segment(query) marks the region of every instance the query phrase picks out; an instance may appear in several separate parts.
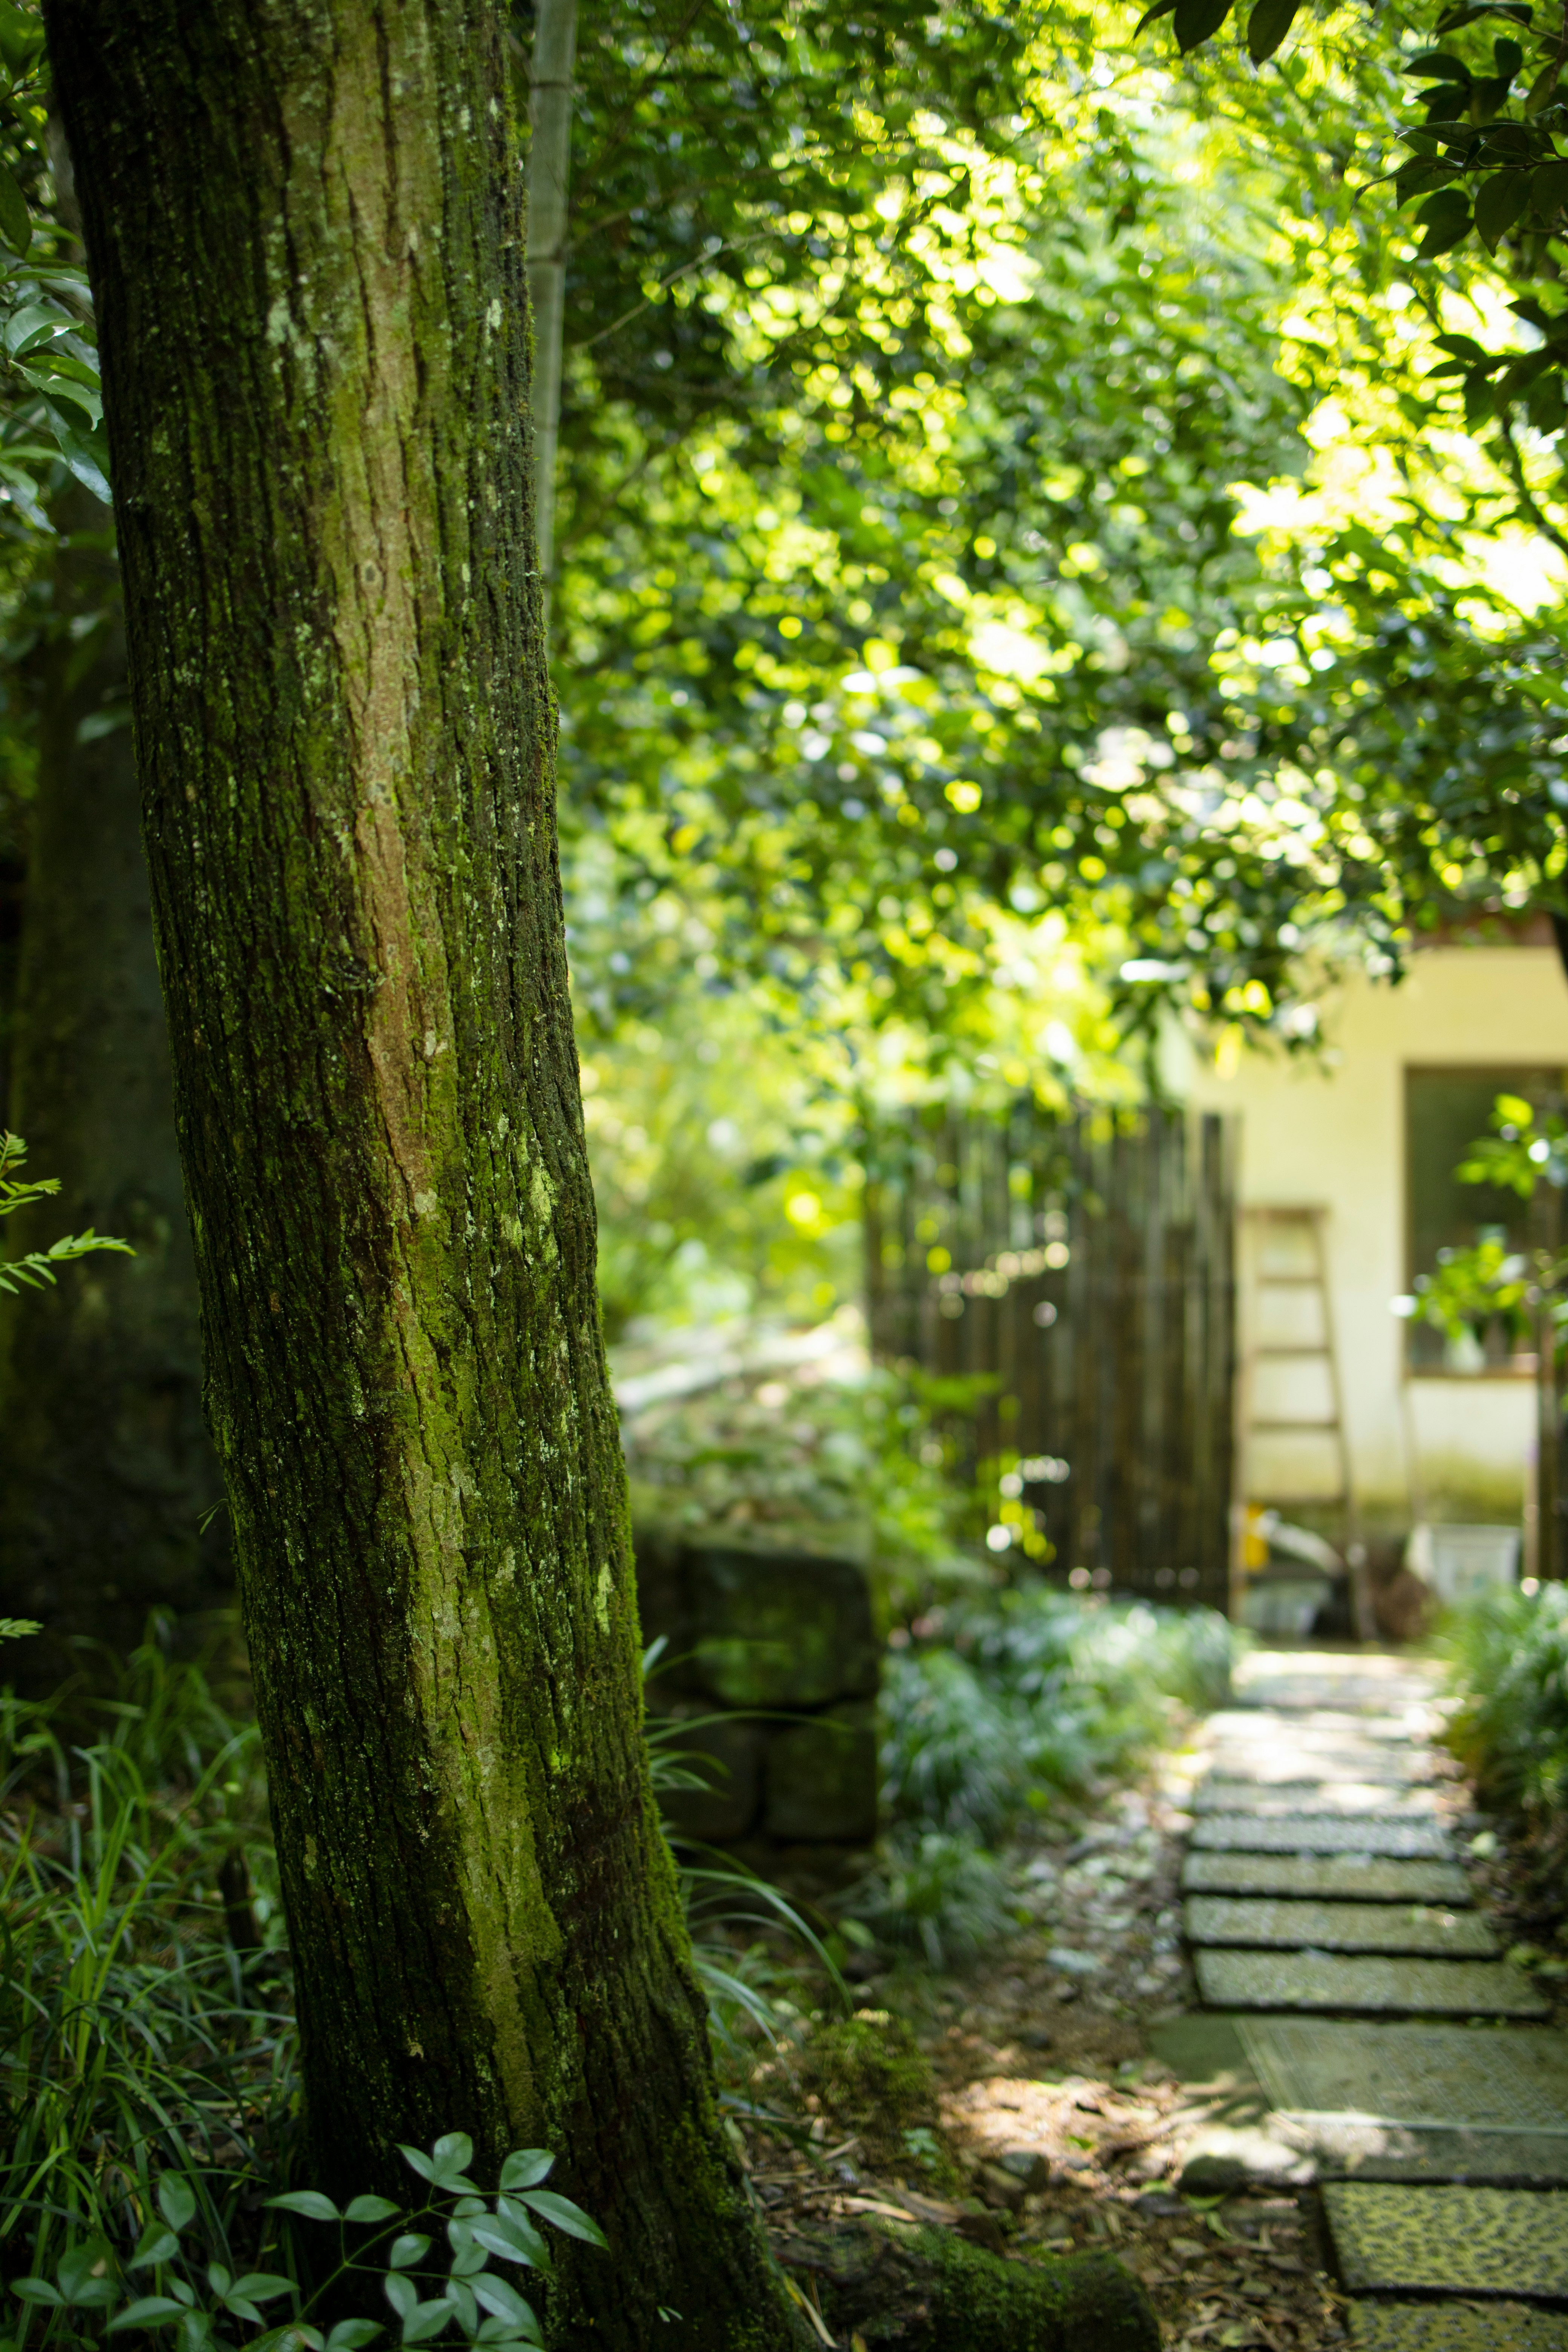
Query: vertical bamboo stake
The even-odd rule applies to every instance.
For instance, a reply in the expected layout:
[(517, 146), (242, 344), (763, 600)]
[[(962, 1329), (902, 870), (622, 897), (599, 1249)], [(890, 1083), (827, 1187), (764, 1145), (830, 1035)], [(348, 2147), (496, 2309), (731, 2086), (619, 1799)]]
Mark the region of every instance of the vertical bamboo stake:
[(547, 607), (553, 573), (557, 459), (563, 370), (564, 287), (574, 70), (576, 30), (576, 0), (540, 0), (531, 68), (531, 139), (528, 167), (529, 210), (526, 258), (534, 333), (533, 410), (536, 523), (540, 569)]

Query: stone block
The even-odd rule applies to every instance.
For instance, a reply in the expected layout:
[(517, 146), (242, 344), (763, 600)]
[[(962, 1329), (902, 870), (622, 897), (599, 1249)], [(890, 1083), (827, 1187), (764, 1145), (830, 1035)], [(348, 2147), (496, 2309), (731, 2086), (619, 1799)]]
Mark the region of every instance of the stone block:
[(686, 1551), (686, 1617), (697, 1676), (711, 1697), (729, 1706), (770, 1708), (816, 1707), (836, 1700), (872, 1696), (878, 1687), (879, 1662), (868, 1580), (860, 1563), (811, 1554), (730, 1545), (693, 1544)]
[(679, 1753), (691, 1770), (708, 1780), (706, 1789), (669, 1790), (663, 1799), (663, 1811), (677, 1833), (697, 1841), (724, 1843), (744, 1836), (754, 1827), (761, 1797), (763, 1752), (766, 1738), (765, 1727), (743, 1717), (699, 1720), (686, 1732), (678, 1727), (667, 1747)]
[(779, 1728), (771, 1738), (766, 1756), (764, 1827), (770, 1837), (787, 1842), (870, 1843), (877, 1829), (878, 1758), (874, 1706), (868, 1701), (843, 1703), (805, 1722)]

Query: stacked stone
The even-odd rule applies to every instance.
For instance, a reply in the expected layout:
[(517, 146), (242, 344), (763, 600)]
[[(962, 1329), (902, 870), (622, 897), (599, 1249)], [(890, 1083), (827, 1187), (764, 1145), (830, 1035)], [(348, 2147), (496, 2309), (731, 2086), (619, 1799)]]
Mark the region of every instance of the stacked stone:
[(1255, 2091), (1264, 2158), (1321, 2186), (1323, 2217), (1350, 2305), (1352, 2342), (1387, 2352), (1568, 2352), (1568, 2038), (1533, 2023), (1550, 2013), (1537, 1983), (1504, 1958), (1472, 1897), (1447, 1822), (1427, 1682), (1396, 1660), (1264, 1662), (1243, 1706), (1213, 1719), (1214, 1766), (1199, 1790), (1184, 1876), (1184, 1926), (1209, 2022), (1191, 2021), (1212, 2038), (1230, 2021), (1238, 2081)]

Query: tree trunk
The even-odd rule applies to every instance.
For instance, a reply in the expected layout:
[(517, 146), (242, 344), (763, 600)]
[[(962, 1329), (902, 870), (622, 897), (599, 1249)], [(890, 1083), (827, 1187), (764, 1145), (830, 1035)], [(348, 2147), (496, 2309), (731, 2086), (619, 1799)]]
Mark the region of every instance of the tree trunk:
[(122, 1651), (139, 1638), (153, 1605), (198, 1612), (231, 1600), (226, 1526), (201, 1524), (223, 1491), (201, 1412), (196, 1288), (175, 1139), (166, 1030), (158, 982), (127, 700), (125, 644), (110, 515), (87, 490), (76, 487), (56, 507), (61, 538), (48, 580), (49, 605), (31, 673), (40, 751), (22, 933), (9, 1121), (28, 1140), (30, 1174), (58, 1178), (62, 1194), (8, 1226), (7, 1244), (22, 1251), (89, 1225), (132, 1242), (136, 1257), (98, 1257), (69, 1272), (56, 1290), (29, 1290), (6, 1301), (0, 1328), (0, 1556), (5, 1612), (42, 1621), (47, 1639), (16, 1654), (22, 1672), (53, 1678), (62, 1664), (56, 1642), (85, 1633)]
[(532, 394), (535, 458), (536, 533), (548, 614), (549, 590), (553, 572), (559, 431), (563, 358), (565, 257), (569, 228), (568, 199), (577, 0), (538, 0), (530, 70), (531, 103), (526, 259), (535, 337)]
[(644, 2352), (672, 2305), (693, 2347), (784, 2345), (793, 2326), (717, 2123), (704, 2018), (646, 1774), (624, 1478), (596, 1315), (594, 1221), (568, 999), (552, 803), (553, 737), (533, 539), (521, 174), (494, 6), (444, 0), (52, 0), (47, 17), (99, 307), (154, 911), (202, 1301), (208, 1411), (229, 1495), (297, 1972), (313, 2156), (330, 2185), (402, 2179), (393, 2144), (466, 2128), (488, 2169), (513, 2145), (554, 2146), (563, 2181), (607, 2227), (614, 2256), (569, 2247), (552, 2326)]

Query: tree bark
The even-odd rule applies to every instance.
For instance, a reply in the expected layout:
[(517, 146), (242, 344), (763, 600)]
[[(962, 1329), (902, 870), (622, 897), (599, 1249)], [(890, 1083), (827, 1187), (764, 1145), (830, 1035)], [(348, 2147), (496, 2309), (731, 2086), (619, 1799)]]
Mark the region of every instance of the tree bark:
[(233, 1599), (226, 1525), (201, 1526), (223, 1491), (201, 1412), (196, 1287), (176, 1144), (167, 1038), (156, 965), (127, 698), (125, 640), (110, 514), (88, 490), (75, 488), (56, 507), (60, 540), (48, 576), (48, 604), (30, 673), (40, 751), (21, 941), (9, 1121), (29, 1143), (29, 1172), (60, 1180), (61, 1195), (8, 1226), (7, 1244), (23, 1251), (89, 1225), (132, 1242), (136, 1256), (89, 1259), (52, 1290), (27, 1290), (5, 1302), (0, 1329), (0, 1543), (5, 1612), (43, 1622), (46, 1640), (17, 1651), (18, 1671), (58, 1679), (60, 1641), (88, 1635), (121, 1653), (141, 1637), (150, 1608), (208, 1611)]
[(577, 0), (538, 0), (530, 70), (531, 131), (528, 167), (528, 222), (526, 256), (535, 338), (532, 395), (535, 455), (536, 532), (548, 614), (550, 584), (553, 574), (559, 432), (563, 359), (565, 258), (569, 227), (569, 181)]
[(46, 21), (84, 214), (99, 314), (153, 896), (201, 1294), (209, 1415), (228, 1490), (296, 1966), (313, 2155), (329, 2186), (402, 2179), (393, 2144), (467, 2129), (486, 2168), (518, 2144), (555, 2147), (563, 2185), (603, 2221), (614, 2255), (568, 2246), (551, 2324), (636, 2352), (663, 2338), (658, 2305), (679, 2311), (691, 2347), (782, 2346), (793, 2328), (717, 2123), (703, 2010), (647, 1780), (623, 1469), (596, 1315), (594, 1221), (568, 999), (552, 799), (553, 736), (533, 538), (521, 187), (497, 9), (469, 0), (56, 0)]

